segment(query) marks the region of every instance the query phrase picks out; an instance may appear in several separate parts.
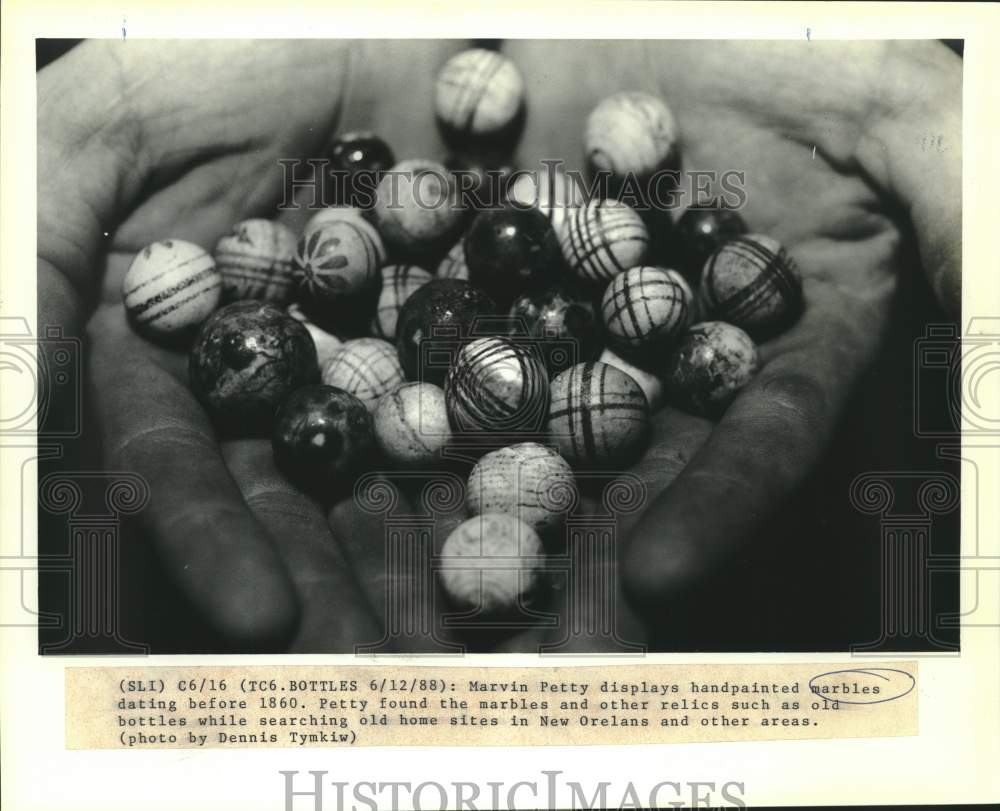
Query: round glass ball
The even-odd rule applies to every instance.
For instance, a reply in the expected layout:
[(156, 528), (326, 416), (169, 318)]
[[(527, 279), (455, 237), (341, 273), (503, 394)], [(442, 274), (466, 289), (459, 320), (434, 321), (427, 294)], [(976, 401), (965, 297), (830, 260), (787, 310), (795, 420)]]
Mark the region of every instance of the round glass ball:
[(709, 318), (727, 322), (739, 327), (756, 339), (770, 337), (788, 327), (799, 315), (803, 306), (802, 280), (796, 265), (784, 247), (776, 239), (760, 234), (747, 234), (724, 243), (705, 263), (700, 286), (700, 295), (704, 310)]
[(342, 297), (360, 293), (376, 279), (383, 250), (369, 229), (350, 219), (342, 219), (329, 222), (302, 236), (298, 244), (295, 259), (301, 278), (300, 295), (315, 306), (331, 303)]
[(481, 212), (475, 217), (464, 239), (465, 256), (469, 271), (469, 279), (488, 293), (502, 306), (507, 306), (520, 292), (537, 288), (546, 282), (554, 281), (562, 267), (561, 254), (555, 232), (548, 218), (536, 208), (519, 208), (507, 206), (499, 210)]
[(340, 389), (325, 385), (312, 385), (299, 388), (283, 400), (276, 413), (272, 438), (272, 446), (276, 463), (292, 480), (305, 484), (308, 489), (320, 488), (336, 478), (349, 476), (359, 470), (372, 454), (375, 446), (372, 419), (368, 409), (354, 396)]
[[(640, 91), (625, 91), (610, 95), (598, 103), (587, 118), (584, 135), (585, 152), (592, 172), (610, 172), (612, 180), (620, 183), (628, 174), (642, 180), (658, 170), (677, 167), (679, 129), (672, 112), (663, 100), (655, 95)], [(617, 188), (613, 181), (612, 189)]]
[(650, 408), (645, 394), (632, 377), (614, 366), (598, 362), (576, 364), (558, 375), (551, 381), (551, 400), (548, 424), (549, 437), (564, 458), (574, 467), (589, 468), (606, 466), (625, 467), (636, 461), (648, 445), (650, 426)]
[(650, 234), (641, 216), (627, 204), (613, 199), (594, 199), (584, 206), (573, 210), (563, 229), (560, 245), (566, 263), (576, 276), (585, 283), (602, 285), (629, 268), (645, 263), (650, 247)]
[(547, 372), (534, 346), (521, 344), (502, 337), (482, 337), (474, 340), (463, 346), (449, 372), (444, 387), (449, 420), (457, 432), (487, 431), (504, 433), (535, 432), (541, 429), (547, 417), (549, 384)]
[(451, 440), (452, 432), (447, 415), (444, 392), (440, 387), (429, 383), (413, 382), (402, 384), (380, 399), (374, 412), (376, 440), (384, 456), (394, 463), (404, 467), (432, 466), (441, 462), (442, 451)]
[(458, 53), (449, 59), (438, 74), (435, 86), (434, 106), (435, 116), (445, 140), (456, 149), (486, 145), (511, 147), (515, 144), (524, 122), (524, 81), (520, 72), (511, 60), (496, 51), (479, 48), (472, 48)]
[(437, 572), (442, 587), (452, 602), (464, 608), (475, 608), (487, 615), (502, 615), (527, 602), (540, 584), (543, 575), (544, 549), (542, 542), (535, 530), (515, 517), (500, 513), (484, 513), (468, 519), (453, 530), (444, 542), (438, 560)]
[(716, 418), (722, 414), (742, 388), (746, 386), (758, 371), (759, 363), (757, 348), (750, 336), (740, 328), (724, 322), (701, 322), (690, 327), (670, 354), (666, 363), (664, 377), (666, 388), (671, 400), (679, 406), (700, 415)]
[(337, 136), (332, 142), (330, 148), (330, 163), (332, 168), (352, 174), (359, 171), (369, 171), (377, 173), (388, 169), (396, 163), (392, 149), (381, 137), (369, 131), (353, 131)]
[(168, 239), (149, 244), (135, 256), (123, 280), (122, 289), (123, 301), (129, 321), (139, 332), (151, 337), (163, 339), (173, 336), (190, 336), (190, 332), (208, 317), (219, 304), (222, 287), (222, 277), (212, 256), (196, 244), (179, 239)]
[(696, 286), (705, 262), (722, 244), (748, 232), (747, 225), (738, 212), (720, 207), (716, 203), (688, 208), (679, 219), (670, 235), (669, 256), (670, 263), (678, 269), (689, 283)]
[(496, 315), (496, 306), (491, 297), (479, 288), (466, 281), (458, 279), (434, 279), (422, 286), (407, 299), (400, 311), (397, 322), (396, 343), (399, 358), (407, 379), (424, 381), (442, 385), (455, 354), (479, 326), (480, 317)]
[(291, 229), (279, 222), (263, 219), (250, 219), (236, 223), (230, 234), (221, 238), (217, 243), (214, 254), (217, 267), (222, 276), (222, 300), (226, 302), (248, 299), (271, 301), (283, 305), (288, 304), (294, 296), (298, 283), (294, 262), (297, 240)]
[(542, 534), (560, 528), (567, 514), (576, 506), (579, 498), (575, 479), (569, 464), (553, 449), (535, 442), (521, 442), (486, 453), (471, 469), (467, 485), (466, 504), (471, 514), (500, 513), (514, 516)]
[(318, 382), (319, 374), (316, 349), (313, 340), (305, 326), (271, 303), (242, 300), (221, 308), (203, 323), (197, 334), (189, 356), (189, 377), (192, 390), (223, 432), (257, 434), (268, 430), (278, 404), (292, 391), (302, 386)]
[(387, 341), (376, 338), (366, 337), (346, 341), (321, 367), (321, 379), (324, 384), (342, 389), (361, 400), (369, 410), (373, 410), (382, 396), (404, 382), (404, 376), (395, 348)]
[(460, 206), (453, 176), (442, 164), (430, 160), (413, 159), (402, 161), (394, 166), (391, 175), (386, 175), (377, 187), (372, 216), (380, 234), (398, 259), (415, 261), (419, 263), (439, 254), (456, 238), (466, 212)]
[(602, 313), (609, 340), (619, 352), (636, 356), (652, 356), (666, 349), (689, 324), (693, 296), (689, 287), (680, 274), (675, 271), (652, 266), (637, 266), (617, 275), (609, 284), (602, 299)]
[(334, 202), (369, 209), (373, 203), (374, 191), (384, 171), (396, 164), (393, 151), (381, 137), (369, 131), (355, 131), (342, 134), (332, 141), (329, 152), (329, 162), (330, 196)]
[(523, 294), (514, 301), (509, 311), (510, 335), (525, 335), (538, 340), (543, 359), (551, 376), (579, 362), (594, 359), (601, 350), (603, 339), (603, 325), (592, 300), (570, 283), (561, 282), (538, 291)]

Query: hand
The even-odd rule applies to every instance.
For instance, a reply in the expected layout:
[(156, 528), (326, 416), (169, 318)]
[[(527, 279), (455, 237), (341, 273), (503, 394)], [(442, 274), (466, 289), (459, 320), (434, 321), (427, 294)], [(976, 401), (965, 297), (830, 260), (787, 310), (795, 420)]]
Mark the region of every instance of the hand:
[[(442, 154), (430, 120), (430, 86), (436, 66), (460, 43), (416, 43), (376, 59), (358, 52), (371, 45), (339, 43), (170, 45), (85, 43), (39, 76), (39, 272), (42, 323), (80, 324), (88, 294), (103, 276), (103, 302), (89, 324), (94, 405), (106, 440), (109, 467), (136, 470), (149, 479), (154, 497), (142, 520), (172, 576), (219, 631), (240, 646), (274, 643), (310, 650), (347, 650), (354, 641), (376, 639), (384, 579), (380, 524), (366, 523), (349, 504), (335, 506), (328, 526), (318, 508), (274, 472), (266, 443), (246, 440), (218, 447), (207, 421), (186, 388), (183, 359), (148, 344), (127, 329), (120, 304), (120, 281), (131, 255), (146, 242), (172, 234), (210, 247), (238, 218), (270, 214), (281, 192), (277, 158), (318, 155), (334, 130), (365, 126), (385, 134), (401, 157)], [(680, 117), (688, 168), (747, 170), (748, 218), (752, 228), (774, 234), (791, 247), (806, 277), (807, 314), (794, 329), (764, 347), (764, 371), (717, 426), (668, 409), (656, 416), (654, 445), (637, 469), (657, 498), (637, 528), (625, 558), (625, 582), (637, 606), (655, 616), (667, 595), (711, 572), (795, 484), (820, 455), (848, 389), (877, 347), (898, 269), (893, 265), (900, 231), (887, 202), (910, 209), (925, 267), (942, 299), (954, 301), (957, 282), (958, 151), (924, 154), (906, 140), (913, 119), (945, 136), (945, 149), (957, 142), (958, 124), (947, 76), (959, 69), (932, 46), (866, 46), (848, 60), (831, 46), (752, 47), (678, 44), (508, 43), (507, 49), (529, 80), (530, 112), (519, 163), (579, 154), (578, 128), (568, 127), (609, 91), (631, 87), (659, 89)], [(116, 79), (84, 98), (74, 78), (82, 70)], [(940, 92), (907, 94), (898, 75), (922, 88), (918, 73)], [(408, 68), (405, 92), (398, 85), (398, 64)], [(936, 177), (933, 202), (923, 177)], [(594, 71), (595, 61), (615, 69)]]
[(775, 236), (789, 248), (803, 273), (806, 313), (792, 329), (761, 346), (762, 370), (715, 425), (666, 408), (655, 416), (654, 446), (636, 469), (649, 486), (652, 503), (632, 534), (623, 560), (625, 590), (631, 601), (650, 621), (670, 625), (667, 610), (735, 556), (741, 544), (794, 492), (827, 448), (845, 400), (880, 347), (900, 274), (918, 272), (914, 249), (941, 304), (954, 315), (960, 310), (961, 164), (961, 61), (940, 43), (803, 43), (672, 42), (542, 43), (510, 42), (506, 50), (527, 76), (547, 77), (531, 87), (531, 107), (519, 162), (527, 166), (544, 157), (579, 154), (578, 132), (564, 122), (581, 121), (598, 98), (621, 89), (645, 89), (662, 95), (679, 118), (685, 169), (746, 172), (747, 204), (743, 214), (752, 230)]
[[(138, 472), (148, 480), (153, 498), (140, 517), (139, 535), (152, 543), (165, 571), (210, 625), (237, 649), (288, 645), (311, 650), (349, 650), (354, 639), (372, 639), (354, 578), (339, 557), (319, 508), (271, 472), (269, 443), (258, 441), (219, 444), (206, 416), (187, 388), (186, 357), (154, 346), (128, 328), (121, 303), (121, 281), (134, 254), (150, 241), (175, 235), (211, 249), (236, 221), (251, 216), (273, 217), (283, 191), (279, 159), (321, 157), (336, 130), (364, 125), (387, 134), (401, 155), (425, 155), (440, 150), (434, 128), (410, 125), (429, 118), (431, 87), (437, 68), (462, 42), (413, 42), (394, 47), (362, 42), (84, 42), (39, 73), (38, 216), (39, 323), (62, 325), (67, 335), (79, 335), (87, 322), (90, 397), (85, 404), (102, 436), (106, 468)], [(409, 73), (404, 93), (398, 78), (403, 65)]]

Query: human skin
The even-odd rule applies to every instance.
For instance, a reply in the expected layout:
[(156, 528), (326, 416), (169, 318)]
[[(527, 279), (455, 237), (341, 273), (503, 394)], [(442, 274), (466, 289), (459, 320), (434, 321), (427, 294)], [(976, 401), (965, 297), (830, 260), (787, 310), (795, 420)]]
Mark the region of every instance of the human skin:
[[(319, 157), (334, 133), (363, 127), (383, 134), (400, 157), (445, 157), (431, 114), (434, 73), (463, 42), (127, 42), (85, 42), (38, 73), (38, 253), (39, 325), (60, 324), (67, 335), (87, 335), (88, 407), (102, 430), (104, 465), (146, 477), (154, 497), (139, 517), (141, 534), (155, 545), (163, 568), (215, 630), (237, 648), (339, 651), (380, 637), (386, 581), (381, 523), (346, 498), (327, 509), (297, 490), (276, 471), (266, 440), (220, 441), (187, 386), (185, 356), (151, 344), (128, 328), (120, 298), (121, 280), (134, 253), (153, 240), (172, 236), (210, 247), (240, 218), (273, 215), (283, 193), (279, 159)], [(628, 599), (620, 602), (622, 634), (641, 639), (646, 623), (669, 623), (677, 600), (726, 564), (822, 459), (847, 398), (878, 351), (889, 326), (890, 303), (904, 274), (924, 272), (945, 311), (957, 315), (960, 305), (961, 159), (961, 61), (939, 43), (519, 42), (502, 46), (526, 76), (529, 113), (516, 164), (528, 167), (553, 156), (579, 166), (581, 122), (597, 100), (620, 89), (646, 89), (661, 94), (679, 118), (685, 168), (746, 171), (746, 216), (752, 230), (773, 235), (789, 248), (802, 271), (807, 308), (795, 327), (761, 346), (762, 370), (717, 424), (666, 407), (654, 416), (653, 444), (634, 470), (649, 490), (646, 510), (623, 517), (621, 560), (602, 562)], [(530, 648), (552, 631), (537, 628), (505, 639), (503, 647)], [(282, 213), (292, 227), (301, 227), (309, 211)], [(416, 637), (400, 644), (418, 650), (425, 641)], [(439, 536), (459, 518), (443, 517)]]

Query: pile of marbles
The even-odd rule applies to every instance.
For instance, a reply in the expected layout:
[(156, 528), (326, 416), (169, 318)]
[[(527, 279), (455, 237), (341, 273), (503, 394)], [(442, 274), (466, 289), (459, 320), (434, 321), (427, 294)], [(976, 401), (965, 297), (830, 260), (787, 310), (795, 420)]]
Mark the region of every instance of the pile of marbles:
[[(444, 543), (440, 581), (454, 602), (493, 611), (523, 599), (534, 586), (547, 539), (558, 532), (576, 490), (574, 470), (621, 470), (640, 459), (649, 441), (651, 414), (666, 403), (716, 420), (759, 369), (756, 341), (773, 336), (793, 322), (803, 307), (801, 279), (785, 248), (768, 236), (749, 233), (737, 212), (712, 205), (689, 208), (674, 225), (668, 217), (641, 213), (613, 197), (585, 200), (560, 173), (521, 174), (507, 186), (502, 204), (476, 212), (461, 204), (451, 169), (430, 160), (395, 160), (391, 147), (374, 133), (340, 135), (330, 147), (330, 165), (349, 181), (364, 174), (375, 181), (372, 206), (331, 205), (315, 213), (299, 235), (277, 220), (251, 219), (237, 223), (213, 251), (175, 238), (152, 243), (136, 256), (123, 283), (124, 304), (133, 327), (151, 339), (188, 345), (190, 386), (224, 435), (270, 436), (277, 465), (295, 481), (320, 496), (372, 469), (430, 470), (459, 460), (468, 473), (466, 504), (471, 516)], [(472, 48), (443, 65), (436, 85), (435, 118), (445, 142), (461, 157), (453, 165), (496, 165), (514, 150), (525, 115), (525, 85), (514, 63), (494, 51)], [(679, 166), (678, 129), (668, 105), (652, 94), (625, 91), (601, 100), (584, 124), (582, 141), (589, 169), (617, 179)], [(522, 560), (521, 570), (483, 564), (498, 555)]]

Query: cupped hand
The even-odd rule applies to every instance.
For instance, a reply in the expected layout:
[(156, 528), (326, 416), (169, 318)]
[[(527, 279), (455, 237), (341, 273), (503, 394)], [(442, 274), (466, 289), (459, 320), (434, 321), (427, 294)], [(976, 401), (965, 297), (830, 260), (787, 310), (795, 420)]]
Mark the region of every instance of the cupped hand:
[[(654, 446), (637, 468), (650, 488), (651, 504), (630, 534), (622, 558), (625, 593), (650, 624), (661, 628), (682, 618), (669, 610), (736, 555), (740, 546), (792, 493), (817, 463), (830, 442), (845, 401), (880, 348), (900, 274), (923, 270), (943, 307), (955, 315), (960, 310), (961, 156), (961, 62), (939, 42), (825, 43), (645, 42), (625, 43), (510, 43), (509, 54), (535, 82), (521, 160), (579, 153), (576, 133), (563, 122), (581, 121), (596, 99), (620, 89), (645, 89), (663, 96), (679, 118), (685, 171), (744, 172), (745, 217), (752, 231), (773, 235), (788, 247), (804, 277), (805, 312), (793, 328), (761, 346), (762, 370), (715, 425), (666, 408), (656, 416)], [(558, 118), (537, 113), (558, 109)], [(558, 77), (576, 77), (571, 85)]]
[[(271, 215), (283, 194), (279, 158), (316, 157), (335, 131), (364, 127), (382, 133), (401, 157), (443, 155), (430, 115), (431, 84), (438, 66), (464, 43), (442, 43), (85, 43), (39, 74), (39, 306), (41, 323), (62, 324), (71, 335), (88, 318), (91, 403), (103, 436), (108, 468), (133, 470), (148, 478), (154, 498), (142, 515), (143, 535), (154, 543), (166, 569), (217, 631), (240, 648), (272, 644), (302, 650), (342, 650), (381, 637), (387, 583), (381, 522), (346, 501), (328, 515), (275, 472), (265, 440), (220, 443), (187, 388), (184, 357), (152, 345), (128, 329), (120, 302), (120, 281), (133, 254), (149, 241), (175, 235), (209, 247), (240, 218)], [(599, 98), (618, 89), (648, 89), (661, 93), (679, 116), (686, 169), (745, 171), (748, 223), (788, 244), (804, 273), (807, 310), (795, 327), (762, 347), (764, 369), (717, 425), (667, 408), (655, 416), (653, 445), (635, 470), (649, 487), (650, 508), (628, 519), (623, 584), (644, 621), (660, 625), (671, 599), (721, 566), (806, 474), (824, 450), (849, 390), (879, 346), (899, 272), (900, 242), (915, 233), (921, 262), (943, 303), (957, 309), (959, 284), (959, 64), (936, 43), (843, 45), (797, 44), (518, 42), (504, 46), (527, 78), (530, 114), (517, 163), (530, 168), (543, 158), (577, 158), (583, 117)], [(525, 647), (561, 631), (541, 628), (507, 639), (506, 647)], [(641, 634), (622, 601), (621, 634), (635, 641)], [(78, 76), (102, 77), (82, 88)], [(402, 647), (421, 647), (419, 636)]]
[[(152, 543), (166, 572), (218, 634), (239, 649), (293, 645), (312, 650), (348, 650), (355, 635), (366, 640), (364, 604), (348, 567), (339, 558), (321, 509), (272, 473), (268, 442), (260, 440), (219, 444), (209, 420), (188, 389), (185, 356), (155, 346), (129, 329), (121, 302), (121, 281), (134, 254), (149, 242), (174, 236), (211, 249), (236, 221), (253, 216), (273, 217), (285, 191), (280, 159), (321, 157), (336, 130), (363, 125), (385, 134), (405, 154), (427, 154), (439, 148), (433, 127), (411, 126), (427, 116), (435, 70), (462, 42), (407, 42), (384, 48), (365, 42), (88, 42), (81, 44), (38, 74), (39, 323), (62, 325), (68, 335), (79, 335), (86, 323), (90, 423), (100, 431), (107, 469), (135, 471), (148, 480), (153, 498), (140, 517), (140, 536)], [(289, 212), (300, 223), (308, 212)]]

